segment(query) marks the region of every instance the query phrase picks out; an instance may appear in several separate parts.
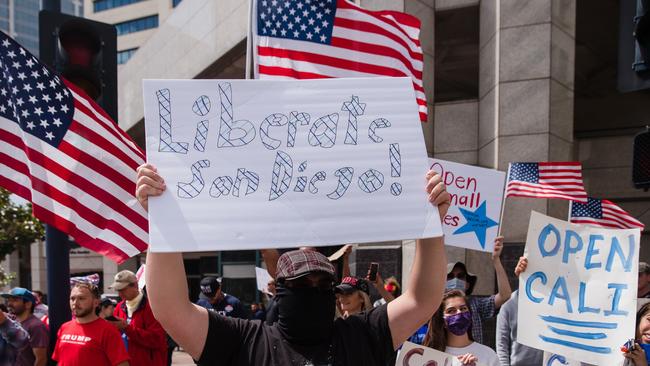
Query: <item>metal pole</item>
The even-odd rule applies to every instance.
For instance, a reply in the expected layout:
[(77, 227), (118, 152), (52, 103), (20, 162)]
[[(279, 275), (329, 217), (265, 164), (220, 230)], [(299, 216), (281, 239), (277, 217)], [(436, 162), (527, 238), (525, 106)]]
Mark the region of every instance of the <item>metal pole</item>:
[(8, 5), (9, 26), (9, 36), (15, 39), (17, 35), (15, 31), (15, 7), (14, 0), (9, 0)]
[[(57, 334), (61, 325), (71, 319), (71, 313), (69, 305), (70, 288), (69, 284), (70, 272), (69, 251), (70, 253), (68, 235), (49, 225), (46, 225), (46, 243), (47, 273), (49, 308), (48, 312), (50, 335), (50, 349), (48, 353), (50, 357), (57, 340)], [(60, 0), (43, 0), (42, 5), (42, 9), (60, 13)], [(49, 357), (48, 366), (57, 364)]]
[[(52, 351), (56, 343), (58, 331), (61, 325), (71, 319), (71, 313), (69, 304), (70, 288), (69, 282), (70, 276), (70, 268), (69, 255), (70, 249), (68, 235), (50, 225), (46, 225), (46, 254), (49, 309), (48, 313), (50, 334), (50, 351)], [(54, 361), (50, 361), (50, 365), (54, 365)]]

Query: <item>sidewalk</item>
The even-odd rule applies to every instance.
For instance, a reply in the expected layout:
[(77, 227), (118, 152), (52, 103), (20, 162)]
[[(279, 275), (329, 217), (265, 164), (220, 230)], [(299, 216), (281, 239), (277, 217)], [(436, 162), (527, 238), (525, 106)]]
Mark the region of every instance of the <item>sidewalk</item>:
[(176, 350), (173, 354), (172, 361), (172, 365), (179, 366), (195, 366), (195, 364), (191, 357), (186, 353), (183, 351)]

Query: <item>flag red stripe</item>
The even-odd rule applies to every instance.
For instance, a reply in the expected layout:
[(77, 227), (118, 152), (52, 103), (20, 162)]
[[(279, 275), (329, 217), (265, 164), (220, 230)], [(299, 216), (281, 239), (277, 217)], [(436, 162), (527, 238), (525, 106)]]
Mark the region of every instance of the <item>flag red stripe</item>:
[(0, 186), (21, 197), (26, 200), (31, 201), (31, 192), (28, 188), (21, 185), (14, 181), (8, 179), (0, 174)]
[(81, 245), (113, 260), (118, 263), (122, 263), (130, 257), (121, 250), (115, 246), (98, 238), (93, 238), (80, 229), (72, 222), (60, 216), (53, 213), (40, 205), (33, 204), (33, 209), (35, 216), (38, 215), (39, 219), (74, 237), (76, 242)]
[(541, 167), (547, 167), (552, 166), (550, 167), (557, 166), (577, 166), (581, 167), (581, 163), (579, 162), (541, 162), (537, 163)]
[(32, 176), (32, 188), (50, 198), (69, 208), (79, 215), (83, 219), (98, 228), (112, 231), (124, 239), (140, 251), (147, 249), (147, 244), (141, 240), (133, 233), (114, 220), (104, 218), (96, 212), (86, 207), (75, 198), (61, 191), (55, 187), (36, 177)]
[[(98, 120), (97, 117), (93, 116), (93, 112), (75, 98), (74, 101), (74, 105), (78, 112), (85, 114), (89, 118), (96, 122), (96, 126), (101, 126), (101, 128), (109, 133), (115, 137), (119, 142), (140, 159), (144, 160), (145, 158), (144, 154), (140, 151), (134, 148), (124, 141), (124, 136), (119, 132), (124, 132), (112, 126), (106, 126), (104, 122)], [(95, 132), (96, 136), (101, 136), (101, 135)], [(129, 156), (129, 160), (133, 160), (133, 158)], [(103, 136), (102, 139), (107, 141)], [(124, 152), (123, 155), (128, 156)], [(109, 123), (112, 122), (109, 118)]]
[[(0, 139), (4, 140), (16, 147), (25, 151), (32, 162), (41, 166), (86, 193), (118, 212), (146, 232), (148, 231), (148, 224), (147, 219), (134, 211), (123, 202), (85, 178), (69, 170), (40, 152), (25, 146), (23, 140), (12, 134), (4, 130), (0, 130)], [(32, 180), (37, 179), (32, 176)]]
[(508, 184), (508, 188), (513, 187), (513, 188), (518, 186), (522, 189), (531, 189), (544, 191), (549, 190), (561, 192), (574, 192), (583, 193), (585, 189), (579, 188), (567, 188), (557, 189), (551, 186), (547, 185), (537, 185), (529, 183), (523, 183), (520, 181), (513, 181)]
[(109, 127), (104, 125), (104, 121), (102, 121), (98, 118), (93, 118), (100, 125), (109, 132), (112, 130), (115, 133), (111, 133), (116, 137), (121, 136), (120, 140), (132, 151), (142, 159), (145, 160), (145, 154), (132, 140), (130, 136), (118, 126), (116, 122), (94, 101), (86, 95), (84, 91), (79, 88), (75, 85), (62, 78), (66, 86), (79, 95), (87, 97), (84, 100), (90, 104), (92, 108), (89, 109), (74, 96), (74, 103), (75, 107), (87, 115), (92, 118), (94, 114), (104, 117), (112, 125)]
[(123, 162), (135, 171), (140, 164), (103, 137), (83, 124), (75, 120), (69, 127), (69, 131), (73, 131), (112, 155)]
[(578, 174), (576, 175), (559, 175), (544, 173), (540, 172), (539, 177), (540, 175), (540, 179), (553, 180), (559, 180), (563, 179), (571, 181), (571, 180), (576, 181), (581, 181), (582, 176)]
[[(421, 21), (417, 17), (404, 13), (396, 11), (386, 10), (381, 11), (376, 11), (376, 14), (383, 16), (382, 19), (387, 16), (394, 17), (396, 21), (396, 25), (402, 25), (410, 27), (419, 29), (421, 25)], [(405, 34), (415, 42), (419, 42), (418, 38), (413, 38), (407, 33)]]
[[(273, 66), (258, 64), (258, 70), (260, 74), (269, 75), (290, 77), (296, 79), (310, 79), (335, 78), (331, 76), (322, 74), (303, 71), (300, 71), (294, 68), (288, 68), (280, 66)], [(412, 83), (415, 90), (424, 93), (424, 89), (422, 86)], [(416, 98), (416, 100), (419, 105), (426, 106), (426, 101), (420, 98)], [(268, 56), (271, 57), (277, 57), (275, 56)]]
[(331, 46), (337, 47), (368, 53), (370, 58), (373, 55), (379, 55), (393, 58), (400, 61), (411, 73), (409, 76), (413, 76), (419, 80), (422, 80), (422, 71), (416, 70), (407, 58), (393, 48), (350, 40), (337, 37), (332, 37)]
[(258, 67), (259, 73), (263, 74), (289, 77), (297, 79), (312, 79), (331, 78), (331, 77), (324, 75), (314, 73), (304, 72), (299, 71), (295, 69), (286, 68), (277, 66), (269, 66), (260, 64)]
[(619, 215), (614, 214), (610, 212), (606, 212), (604, 209), (603, 213), (603, 217), (612, 220), (629, 225), (636, 226), (640, 225), (639, 224), (636, 220), (628, 218), (629, 217), (623, 217)]
[[(354, 20), (338, 17), (334, 21), (334, 27), (339, 27), (357, 31), (377, 34), (386, 37), (402, 46), (403, 50), (407, 52), (412, 59), (419, 61), (423, 61), (423, 55), (420, 53), (414, 52), (408, 44), (402, 39), (384, 28), (372, 23), (358, 20)], [(403, 59), (404, 57), (400, 52), (399, 54)], [(333, 34), (337, 34), (335, 29)], [(352, 43), (362, 43), (352, 41)], [(405, 61), (410, 65), (410, 61)], [(334, 41), (334, 37), (332, 37), (332, 41)], [(356, 50), (354, 47), (350, 49)], [(375, 53), (374, 51), (369, 53)]]
[(107, 164), (87, 153), (81, 150), (64, 140), (59, 144), (59, 150), (76, 160), (89, 167), (124, 190), (126, 192), (130, 194), (134, 194), (136, 186), (134, 181), (125, 177), (117, 171)]
[[(344, 9), (351, 9), (370, 16), (377, 20), (382, 22), (391, 27), (397, 30), (416, 43), (419, 48), (419, 41), (413, 38), (402, 28), (401, 24), (394, 20), (389, 18), (385, 17), (386, 12), (380, 12), (370, 11), (357, 6), (346, 1), (337, 1), (337, 8)], [(418, 29), (420, 26), (420, 21), (415, 17), (408, 25), (416, 23)], [(400, 22), (408, 14), (404, 14), (403, 16), (399, 18)], [(390, 15), (395, 15), (392, 11)]]
[(26, 176), (30, 176), (29, 167), (24, 163), (0, 151), (0, 155), (2, 164)]
[(613, 228), (619, 229), (623, 229), (627, 228), (622, 226), (618, 224), (614, 224), (607, 221), (600, 221), (596, 219), (591, 218), (587, 219), (581, 219), (573, 218), (572, 217), (571, 222), (577, 224), (583, 224), (599, 226)]
[(529, 192), (524, 192), (510, 191), (506, 193), (506, 197), (518, 197), (541, 198), (559, 198), (563, 199), (580, 201), (578, 197), (567, 195), (557, 194), (545, 193), (541, 193), (533, 194)]
[(378, 75), (395, 77), (410, 76), (402, 71), (382, 66), (355, 61), (342, 59), (324, 55), (303, 51), (297, 51), (270, 47), (258, 46), (258, 52), (260, 56), (278, 57), (283, 58), (307, 62), (317, 64), (342, 68), (359, 72), (364, 72)]

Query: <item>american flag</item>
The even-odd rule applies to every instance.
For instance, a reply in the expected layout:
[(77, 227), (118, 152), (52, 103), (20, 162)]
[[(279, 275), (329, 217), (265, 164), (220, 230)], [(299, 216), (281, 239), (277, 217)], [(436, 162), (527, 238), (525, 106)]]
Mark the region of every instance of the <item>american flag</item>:
[(507, 185), (506, 190), (506, 197), (512, 196), (540, 198), (557, 198), (582, 202), (587, 202), (587, 195), (584, 188), (581, 171), (582, 169), (580, 162), (537, 162), (533, 163), (511, 163), (509, 168)]
[(408, 77), (412, 79), (421, 120), (427, 122), (427, 105), (422, 80), (423, 56), (419, 40), (420, 20), (408, 14), (392, 11), (369, 11), (345, 0), (256, 0), (256, 7), (255, 56), (255, 78), (281, 78), (302, 79), (381, 76)]
[(603, 227), (622, 229), (644, 228), (644, 224), (639, 221), (615, 204), (609, 200), (593, 198), (589, 197), (587, 203), (571, 202), (570, 222), (578, 224), (584, 224)]
[(72, 236), (79, 244), (119, 262), (139, 253), (147, 248), (148, 234), (147, 214), (135, 198), (135, 170), (144, 160), (144, 154), (122, 130), (112, 121), (108, 115), (81, 90), (56, 75), (32, 55), (4, 33), (0, 32), (0, 102), (0, 186), (32, 202), (34, 217)]

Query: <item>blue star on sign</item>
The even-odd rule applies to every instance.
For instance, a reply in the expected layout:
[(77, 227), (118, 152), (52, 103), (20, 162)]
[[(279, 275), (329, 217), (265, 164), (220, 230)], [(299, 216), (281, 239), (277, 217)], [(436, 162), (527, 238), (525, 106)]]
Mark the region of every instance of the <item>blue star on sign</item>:
[(486, 200), (474, 211), (472, 211), (459, 207), (459, 209), (466, 220), (466, 224), (456, 230), (453, 234), (458, 234), (470, 232), (474, 232), (478, 239), (483, 249), (485, 248), (485, 238), (487, 229), (499, 224), (486, 216)]

